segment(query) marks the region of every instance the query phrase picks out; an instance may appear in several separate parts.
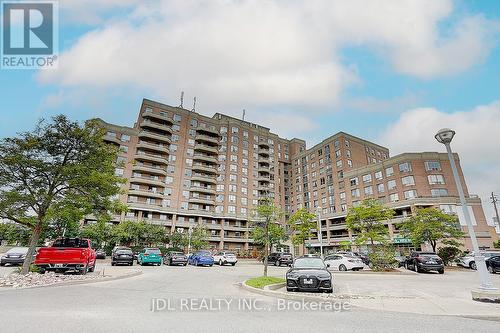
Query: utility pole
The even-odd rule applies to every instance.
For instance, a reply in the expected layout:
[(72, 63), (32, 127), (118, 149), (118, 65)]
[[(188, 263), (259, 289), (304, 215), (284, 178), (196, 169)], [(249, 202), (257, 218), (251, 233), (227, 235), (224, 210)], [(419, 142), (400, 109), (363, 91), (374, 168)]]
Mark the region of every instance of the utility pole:
[(496, 221), (499, 225), (500, 228), (500, 220), (498, 211), (497, 206), (498, 199), (494, 194), (492, 191), (491, 196), (492, 197), (490, 197), (494, 206), (494, 208), (496, 216)]

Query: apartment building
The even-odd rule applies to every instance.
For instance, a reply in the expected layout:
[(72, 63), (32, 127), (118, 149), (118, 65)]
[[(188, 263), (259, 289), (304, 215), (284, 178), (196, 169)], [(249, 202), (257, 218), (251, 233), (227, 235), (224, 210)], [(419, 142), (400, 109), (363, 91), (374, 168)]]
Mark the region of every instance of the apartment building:
[[(302, 206), (312, 211), (321, 206), (324, 245), (334, 248), (343, 240), (351, 238), (343, 222), (348, 208), (366, 197), (376, 197), (394, 206), (399, 214), (388, 227), (396, 242), (404, 243), (397, 235), (397, 217), (409, 214), (417, 207), (428, 205), (440, 206), (456, 213), (458, 199), (445, 155), (435, 153), (405, 154), (389, 158), (389, 149), (340, 131), (308, 150), (304, 140), (281, 138), (266, 127), (218, 113), (208, 117), (189, 110), (144, 99), (133, 127), (119, 126), (100, 121), (107, 130), (105, 140), (120, 147), (117, 174), (127, 179), (120, 200), (129, 205), (129, 211), (115, 218), (115, 223), (126, 220), (143, 220), (165, 226), (167, 232), (186, 232), (196, 224), (203, 224), (209, 232), (210, 248), (250, 251), (254, 249), (250, 233), (251, 212), (262, 196), (271, 197), (285, 212), (284, 220)], [(482, 240), (481, 244), (486, 247), (494, 237), (487, 226), (479, 198), (468, 196)], [(441, 170), (426, 170), (429, 163), (438, 163)], [(435, 183), (444, 178), (444, 184), (430, 183), (428, 176), (436, 176)], [(318, 241), (311, 240), (310, 246), (318, 246)], [(409, 171), (400, 166), (408, 162)]]

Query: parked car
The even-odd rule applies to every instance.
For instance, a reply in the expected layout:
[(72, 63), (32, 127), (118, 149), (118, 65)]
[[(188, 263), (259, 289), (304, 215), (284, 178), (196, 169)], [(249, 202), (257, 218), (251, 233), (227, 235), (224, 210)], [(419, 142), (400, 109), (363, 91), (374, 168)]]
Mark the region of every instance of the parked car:
[[(477, 269), (474, 256), (475, 256), (475, 252), (471, 252), (458, 259), (457, 264), (457, 265), (475, 270)], [(496, 250), (498, 251), (492, 250), (494, 251), (480, 251), (481, 255), (482, 253), (486, 260), (487, 259), (493, 256), (497, 256), (500, 255), (500, 251)]]
[(496, 274), (494, 273), (500, 272), (500, 255), (496, 255), (498, 256), (493, 256), (488, 258), (486, 261), (486, 265), (488, 270), (491, 274)]
[(225, 251), (220, 251), (222, 252), (217, 252), (213, 257), (215, 263), (217, 263), (221, 266), (223, 265), (230, 264), (234, 267), (237, 262), (237, 258), (235, 254), (231, 252)]
[(344, 254), (340, 254), (336, 253), (338, 254), (328, 255), (325, 259), (325, 263), (334, 270), (344, 271), (351, 270), (355, 271), (362, 270), (365, 266), (362, 260), (358, 257), (348, 255)]
[(368, 266), (370, 262), (368, 256), (357, 252), (339, 251), (340, 252), (336, 252), (336, 254), (342, 254), (354, 257), (357, 257), (361, 259), (364, 264)]
[(312, 256), (305, 256), (296, 258), (291, 267), (286, 274), (286, 285), (287, 291), (317, 291), (331, 293), (333, 292), (332, 275), (328, 270), (328, 265), (321, 258)]
[(111, 265), (114, 266), (118, 264), (126, 264), (130, 266), (132, 266), (134, 262), (134, 258), (132, 250), (129, 248), (123, 247), (121, 247), (112, 252), (112, 256)]
[(168, 252), (163, 258), (163, 263), (171, 266), (174, 265), (181, 265), (186, 266), (188, 261), (188, 259), (186, 255), (182, 252)]
[(27, 254), (29, 248), (27, 247), (14, 247), (7, 251), (0, 259), (0, 266), (5, 266), (6, 264), (17, 265), (21, 265), (23, 264)]
[(277, 253), (271, 253), (268, 257), (268, 264), (273, 264), (276, 266), (280, 266), (285, 265), (289, 266), (293, 264), (293, 255), (290, 253), (281, 253), (275, 252)]
[(106, 251), (103, 249), (97, 249), (96, 252), (96, 259), (105, 259), (106, 257)]
[(397, 260), (398, 268), (400, 267), (404, 267), (406, 262), (407, 258), (406, 256), (400, 254), (396, 254), (395, 257), (396, 262)]
[(96, 262), (96, 252), (92, 249), (90, 240), (81, 238), (60, 238), (55, 240), (51, 247), (43, 247), (39, 249), (34, 263), (39, 269), (40, 273), (45, 273), (46, 271), (67, 272), (73, 271), (82, 274), (94, 271)]
[(444, 274), (444, 263), (442, 259), (434, 252), (429, 252), (415, 251), (410, 254), (406, 261), (405, 266), (408, 269), (414, 270), (415, 272), (436, 271), (440, 274)]
[(210, 252), (208, 251), (197, 251), (188, 258), (188, 263), (191, 265), (200, 266), (198, 265), (207, 266), (213, 266), (214, 262), (214, 260)]
[(160, 266), (162, 263), (162, 255), (160, 249), (156, 248), (143, 248), (139, 253), (137, 259), (137, 263), (142, 266), (146, 264), (151, 264)]

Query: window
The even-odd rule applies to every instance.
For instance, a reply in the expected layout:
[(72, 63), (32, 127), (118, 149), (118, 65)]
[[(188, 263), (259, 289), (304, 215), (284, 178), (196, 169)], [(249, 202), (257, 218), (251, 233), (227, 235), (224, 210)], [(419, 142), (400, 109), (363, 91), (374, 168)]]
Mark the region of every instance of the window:
[(125, 134), (122, 134), (121, 137), (121, 141), (124, 142), (129, 142), (130, 140), (130, 136)]
[(394, 194), (390, 194), (389, 198), (390, 202), (395, 202), (399, 201), (399, 197), (398, 193), (392, 193)]
[(441, 189), (431, 189), (431, 195), (434, 197), (439, 197), (448, 196), (448, 192), (447, 189), (439, 188)]
[(173, 119), (175, 122), (180, 122), (182, 120), (182, 116), (177, 114), (174, 114)]
[(405, 191), (404, 194), (405, 199), (412, 199), (417, 197), (417, 193), (416, 190), (408, 190), (410, 191)]
[(401, 178), (401, 179), (403, 186), (410, 186), (415, 185), (414, 177), (412, 176), (408, 176)]
[(235, 214), (236, 212), (236, 207), (234, 206), (228, 206), (228, 213), (230, 213)]
[(234, 195), (229, 195), (228, 198), (229, 202), (232, 203), (236, 203), (236, 196)]
[(430, 185), (443, 184), (445, 184), (444, 177), (443, 175), (428, 175), (428, 181)]
[(439, 161), (427, 161), (423, 164), (425, 164), (425, 167), (426, 171), (441, 171), (441, 165)]
[(387, 186), (389, 190), (395, 189), (396, 187), (396, 181), (394, 180), (390, 180), (389, 182), (388, 180)]
[(364, 174), (362, 178), (364, 183), (367, 183), (372, 181), (372, 177), (371, 174), (366, 174), (365, 176)]
[(364, 190), (365, 195), (368, 196), (373, 194), (373, 190), (372, 186), (367, 186), (369, 187), (365, 187)]
[(351, 169), (353, 165), (352, 160), (348, 159), (347, 161), (348, 167), (351, 167)]
[(352, 178), (350, 178), (350, 185), (353, 186), (357, 186), (358, 184), (358, 178), (356, 177)]
[(379, 180), (383, 178), (382, 171), (379, 171), (375, 172), (375, 179)]
[(405, 172), (409, 172), (412, 171), (411, 164), (408, 162), (403, 163), (399, 164), (399, 171), (403, 173)]
[(360, 192), (359, 189), (355, 189), (351, 190), (351, 196), (354, 197), (358, 197), (360, 196)]
[(385, 192), (385, 187), (383, 183), (379, 184), (377, 184), (377, 189), (378, 193), (382, 193)]
[(388, 167), (388, 169), (387, 167), (385, 171), (386, 173), (386, 177), (390, 177), (394, 174), (394, 170), (393, 167)]

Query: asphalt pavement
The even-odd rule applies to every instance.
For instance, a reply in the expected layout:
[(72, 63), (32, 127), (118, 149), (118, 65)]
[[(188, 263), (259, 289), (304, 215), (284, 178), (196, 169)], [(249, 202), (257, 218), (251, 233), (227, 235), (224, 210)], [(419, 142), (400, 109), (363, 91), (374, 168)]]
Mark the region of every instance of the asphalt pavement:
[[(482, 320), (450, 316), (436, 316), (342, 307), (346, 303), (324, 304), (314, 310), (299, 304), (291, 304), (271, 298), (254, 294), (240, 288), (238, 283), (251, 277), (262, 275), (261, 264), (241, 262), (234, 266), (192, 267), (144, 266), (142, 275), (120, 280), (77, 285), (18, 290), (0, 290), (1, 305), (0, 320), (2, 332), (186, 332), (371, 332), (441, 332), (445, 331), (462, 332), (500, 332), (500, 321)], [(282, 277), (288, 268), (270, 267), (270, 275)]]

